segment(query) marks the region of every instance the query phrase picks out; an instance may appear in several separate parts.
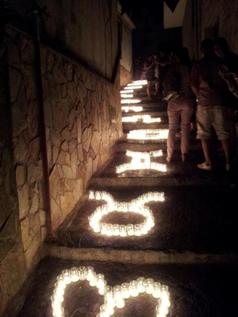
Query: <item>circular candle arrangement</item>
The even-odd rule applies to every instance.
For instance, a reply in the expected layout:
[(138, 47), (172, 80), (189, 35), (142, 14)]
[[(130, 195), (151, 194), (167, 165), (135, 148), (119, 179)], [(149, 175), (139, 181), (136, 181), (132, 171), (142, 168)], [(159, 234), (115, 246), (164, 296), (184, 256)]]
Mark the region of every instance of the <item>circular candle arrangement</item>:
[(170, 294), (167, 286), (161, 284), (150, 278), (139, 277), (138, 279), (112, 287), (108, 286), (103, 274), (97, 274), (92, 267), (80, 266), (82, 267), (75, 267), (63, 271), (57, 278), (52, 296), (51, 297), (51, 304), (53, 317), (65, 317), (63, 305), (65, 290), (69, 284), (81, 281), (88, 281), (91, 287), (97, 287), (98, 293), (104, 297), (104, 302), (100, 307), (99, 312), (96, 317), (109, 317), (114, 315), (116, 309), (120, 309), (124, 307), (128, 299), (134, 298), (142, 294), (147, 294), (158, 300), (156, 307), (156, 317), (165, 317), (168, 315), (170, 304)]
[(159, 163), (155, 162), (152, 162), (151, 159), (153, 157), (161, 157), (163, 154), (162, 150), (147, 152), (139, 152), (126, 150), (126, 155), (132, 158), (130, 163), (125, 163), (120, 165), (116, 167), (116, 173), (118, 174), (123, 173), (127, 171), (134, 170), (156, 170), (160, 172), (167, 172), (167, 168), (166, 164)]
[[(90, 191), (89, 195), (89, 199), (100, 200), (107, 202), (104, 205), (97, 207), (95, 211), (89, 216), (89, 224), (93, 231), (102, 235), (109, 236), (127, 237), (132, 236), (141, 236), (145, 235), (154, 227), (155, 223), (154, 217), (152, 212), (150, 208), (145, 206), (146, 203), (153, 202), (160, 202), (164, 201), (164, 193), (156, 192), (149, 192), (138, 197), (129, 202), (119, 202), (114, 199), (110, 194), (106, 192), (94, 191)], [(125, 225), (106, 223), (102, 222), (102, 218), (113, 212), (127, 213), (136, 214), (142, 215), (145, 219), (142, 223), (138, 224), (131, 224)]]

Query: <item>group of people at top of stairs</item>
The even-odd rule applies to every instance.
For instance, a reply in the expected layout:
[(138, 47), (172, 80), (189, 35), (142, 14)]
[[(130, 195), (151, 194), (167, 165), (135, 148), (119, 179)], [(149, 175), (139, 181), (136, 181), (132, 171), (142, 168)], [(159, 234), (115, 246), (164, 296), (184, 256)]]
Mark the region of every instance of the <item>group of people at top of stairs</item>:
[(211, 153), (210, 144), (215, 134), (221, 143), (225, 159), (225, 169), (229, 171), (235, 154), (236, 142), (235, 115), (238, 109), (238, 55), (231, 52), (225, 39), (224, 38), (204, 39), (201, 44), (201, 50), (203, 57), (198, 61), (191, 63), (189, 57), (187, 48), (181, 48), (167, 54), (162, 53), (158, 56), (154, 54), (149, 57), (145, 62), (140, 78), (148, 80), (147, 91), (147, 95), (150, 100), (155, 94), (167, 103), (167, 109), (169, 125), (169, 133), (167, 141), (167, 162), (171, 162), (173, 158), (176, 133), (180, 128), (181, 140), (180, 148), (182, 162), (188, 161), (189, 143), (191, 127), (196, 128), (197, 136), (201, 141), (205, 161), (197, 165), (200, 169), (207, 170), (211, 170), (213, 165), (211, 158)]

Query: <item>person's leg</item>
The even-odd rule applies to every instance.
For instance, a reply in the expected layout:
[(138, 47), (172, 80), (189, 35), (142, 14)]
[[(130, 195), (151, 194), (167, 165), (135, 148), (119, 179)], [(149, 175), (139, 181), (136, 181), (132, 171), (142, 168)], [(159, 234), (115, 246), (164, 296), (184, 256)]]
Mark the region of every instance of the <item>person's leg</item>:
[(198, 105), (197, 108), (196, 116), (197, 122), (197, 138), (201, 140), (201, 142), (203, 153), (205, 160), (204, 162), (197, 165), (198, 168), (206, 170), (210, 170), (211, 168), (210, 144), (211, 132), (211, 111), (209, 106), (207, 107), (202, 106)]
[(231, 162), (230, 161), (230, 140), (228, 139), (225, 139), (221, 140), (221, 142), (224, 153), (226, 163), (226, 167), (228, 167), (229, 166)]
[(210, 149), (210, 140), (208, 139), (201, 139), (202, 148), (205, 160), (205, 162), (203, 163), (205, 163), (210, 166), (211, 166), (211, 162)]
[(176, 105), (172, 102), (171, 101), (168, 105), (168, 114), (169, 126), (169, 130), (167, 142), (167, 160), (169, 163), (172, 159), (174, 151), (174, 147), (176, 136), (176, 132), (178, 131), (179, 127), (179, 125), (180, 111), (176, 111)]
[(221, 142), (224, 154), (226, 166), (227, 171), (228, 170), (230, 169), (231, 159), (230, 137), (231, 135), (232, 123), (230, 113), (230, 109), (223, 107), (219, 106), (215, 106), (217, 107), (214, 107), (214, 123), (213, 123), (217, 136), (220, 141)]
[(147, 90), (147, 95), (149, 99), (152, 99), (152, 94), (153, 86), (153, 82), (152, 81), (148, 81), (147, 85), (147, 89), (146, 92)]
[(187, 104), (183, 104), (181, 110), (181, 142), (180, 146), (181, 150), (181, 158), (183, 162), (185, 162), (188, 156), (189, 149), (190, 127), (191, 120), (193, 111), (192, 106), (191, 107)]

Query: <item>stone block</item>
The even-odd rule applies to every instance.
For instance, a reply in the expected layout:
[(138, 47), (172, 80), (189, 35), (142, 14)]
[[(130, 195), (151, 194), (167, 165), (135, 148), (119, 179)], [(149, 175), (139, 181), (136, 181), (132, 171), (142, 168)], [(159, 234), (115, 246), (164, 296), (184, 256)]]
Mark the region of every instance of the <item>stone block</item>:
[(77, 120), (77, 139), (78, 143), (81, 143), (82, 141), (82, 127), (81, 120), (81, 116), (78, 115)]
[(29, 205), (29, 188), (27, 184), (26, 184), (16, 190), (18, 191), (18, 195), (19, 211), (19, 218), (22, 219), (28, 214), (30, 206)]
[(77, 202), (78, 201), (75, 201), (74, 197), (72, 192), (65, 192), (65, 194), (60, 197), (60, 204), (62, 212), (64, 216), (64, 217), (70, 213)]
[(26, 251), (30, 244), (30, 225), (29, 218), (27, 217), (21, 221), (20, 224), (22, 240), (23, 247), (24, 251), (25, 249)]
[[(17, 99), (19, 92), (20, 89), (22, 85), (23, 81), (23, 77), (20, 71), (14, 68), (10, 68), (9, 74), (9, 78), (11, 90), (10, 92), (11, 102), (14, 103)], [(17, 55), (17, 52), (16, 53)]]
[(60, 151), (60, 152), (57, 159), (57, 164), (63, 165), (67, 165), (70, 166), (71, 162), (70, 158), (70, 154), (66, 152), (62, 151)]
[(40, 209), (39, 212), (40, 223), (41, 227), (45, 226), (46, 224), (46, 212), (42, 209)]
[(94, 131), (93, 133), (91, 142), (91, 146), (93, 150), (96, 154), (98, 153), (101, 141), (101, 136), (99, 132), (98, 131)]
[(38, 262), (38, 253), (40, 248), (42, 244), (41, 235), (41, 233), (40, 228), (39, 230), (35, 235), (32, 240), (31, 243), (28, 248), (25, 252), (26, 266), (29, 271), (32, 267), (34, 263)]
[(18, 187), (22, 186), (25, 183), (26, 179), (26, 169), (24, 165), (17, 165), (16, 170), (16, 183)]
[(90, 145), (92, 137), (92, 127), (90, 126), (84, 130), (82, 136), (82, 141), (83, 147), (86, 152), (88, 152)]
[(69, 153), (71, 154), (76, 151), (77, 145), (77, 140), (75, 139), (73, 139), (69, 141)]
[(77, 148), (70, 156), (71, 164), (78, 165), (79, 161), (78, 163), (78, 155)]
[(41, 227), (41, 241), (44, 242), (47, 236), (47, 231), (46, 227)]
[(49, 178), (50, 188), (50, 192), (52, 197), (55, 198), (57, 197), (58, 191), (58, 183), (61, 177), (61, 173), (60, 169), (58, 165), (55, 165), (51, 173)]
[(75, 170), (74, 170), (70, 167), (66, 165), (62, 165), (63, 174), (65, 178), (75, 178)]
[(61, 149), (66, 152), (68, 151), (69, 147), (68, 142), (64, 141), (61, 146)]
[(77, 146), (78, 150), (78, 158), (79, 162), (82, 162), (83, 160), (83, 148), (82, 144), (78, 144), (78, 148)]
[(40, 161), (38, 161), (32, 164), (28, 164), (27, 173), (28, 182), (30, 183), (34, 183), (40, 181), (43, 177), (42, 162)]
[(39, 208), (39, 196), (38, 192), (33, 192), (33, 197), (32, 195), (30, 210), (30, 214), (33, 214), (37, 212)]
[(57, 203), (55, 199), (51, 198), (51, 217), (52, 225), (53, 229), (57, 228), (57, 227), (61, 222), (63, 220), (62, 217), (62, 213), (61, 208)]
[(20, 137), (14, 140), (14, 154), (16, 162), (25, 162), (27, 158), (28, 154), (28, 147), (25, 142), (23, 138), (24, 137)]

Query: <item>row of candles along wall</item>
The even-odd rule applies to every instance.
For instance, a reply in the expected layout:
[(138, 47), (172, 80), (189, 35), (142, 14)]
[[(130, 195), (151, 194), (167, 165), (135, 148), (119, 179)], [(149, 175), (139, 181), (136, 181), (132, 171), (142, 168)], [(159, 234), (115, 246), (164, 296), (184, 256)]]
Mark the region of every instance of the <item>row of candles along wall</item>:
[(54, 317), (64, 317), (65, 314), (63, 306), (65, 290), (68, 285), (80, 281), (88, 281), (90, 286), (97, 288), (99, 294), (104, 296), (104, 302), (100, 307), (99, 312), (95, 317), (109, 317), (114, 315), (116, 309), (122, 309), (126, 303), (125, 301), (131, 298), (136, 297), (142, 294), (148, 294), (157, 300), (156, 311), (156, 317), (165, 317), (168, 315), (170, 304), (170, 295), (168, 287), (157, 282), (150, 278), (139, 277), (138, 279), (112, 287), (107, 284), (103, 274), (97, 274), (92, 267), (80, 266), (82, 267), (75, 267), (63, 271), (57, 278), (51, 300), (52, 312)]

